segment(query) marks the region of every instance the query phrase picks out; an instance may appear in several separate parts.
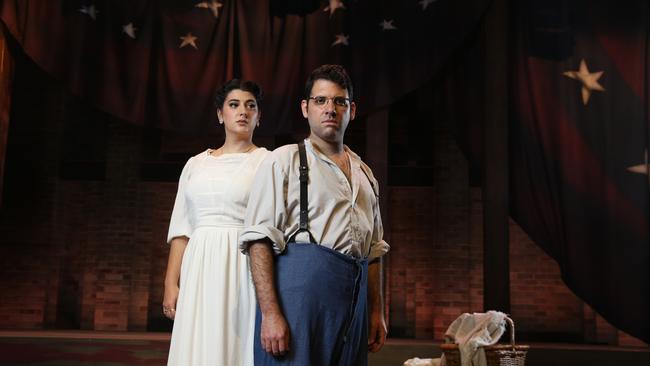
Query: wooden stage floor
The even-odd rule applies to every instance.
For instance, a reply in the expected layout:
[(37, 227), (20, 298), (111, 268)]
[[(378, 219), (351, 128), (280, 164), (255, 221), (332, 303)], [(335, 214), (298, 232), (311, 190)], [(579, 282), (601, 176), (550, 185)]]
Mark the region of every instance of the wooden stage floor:
[[(169, 333), (112, 332), (90, 331), (0, 331), (0, 365), (59, 366), (160, 366), (166, 365), (166, 358), (169, 345)], [(650, 348), (635, 348), (589, 345), (533, 343), (529, 352), (526, 366), (596, 366), (600, 365), (617, 366), (650, 366)], [(440, 357), (440, 350), (434, 342), (399, 339), (389, 339), (380, 353), (370, 355), (369, 366), (399, 366), (406, 360), (413, 357), (428, 358)]]

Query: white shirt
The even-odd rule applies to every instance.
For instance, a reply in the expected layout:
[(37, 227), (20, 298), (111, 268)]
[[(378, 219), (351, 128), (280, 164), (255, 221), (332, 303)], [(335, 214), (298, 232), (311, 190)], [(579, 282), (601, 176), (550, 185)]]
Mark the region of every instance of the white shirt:
[[(308, 196), (308, 229), (319, 244), (355, 258), (375, 259), (388, 252), (389, 246), (383, 239), (383, 229), (378, 201), (378, 185), (371, 171), (353, 151), (344, 146), (350, 158), (351, 176), (349, 181), (341, 170), (333, 161), (313, 147), (310, 141), (306, 138), (305, 143), (309, 173)], [(293, 144), (280, 147), (268, 155), (259, 168), (252, 187), (244, 221), (244, 228), (239, 239), (241, 250), (247, 253), (249, 242), (269, 238), (273, 243), (274, 251), (278, 254), (284, 250), (287, 240), (299, 227), (300, 194), (298, 145)], [(302, 233), (296, 237), (296, 242), (309, 242), (308, 234)]]

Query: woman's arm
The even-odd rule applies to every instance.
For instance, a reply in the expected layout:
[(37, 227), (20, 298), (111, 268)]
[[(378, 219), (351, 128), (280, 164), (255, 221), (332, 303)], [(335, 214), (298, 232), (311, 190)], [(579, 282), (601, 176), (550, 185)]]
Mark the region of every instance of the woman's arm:
[(165, 316), (173, 320), (175, 317), (177, 298), (178, 300), (180, 271), (182, 262), (183, 255), (189, 239), (184, 236), (176, 237), (171, 240), (167, 267), (164, 284), (163, 312)]

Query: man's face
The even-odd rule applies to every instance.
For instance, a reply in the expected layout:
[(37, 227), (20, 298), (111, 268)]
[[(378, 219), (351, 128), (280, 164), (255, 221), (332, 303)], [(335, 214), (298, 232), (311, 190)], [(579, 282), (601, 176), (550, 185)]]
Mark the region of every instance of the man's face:
[[(355, 118), (356, 105), (348, 100), (348, 91), (330, 80), (319, 79), (314, 82), (311, 92), (310, 99), (301, 101), (301, 106), (304, 117), (308, 119), (311, 135), (327, 142), (332, 143), (339, 143), (343, 141), (344, 134), (350, 120)], [(324, 97), (326, 100), (322, 103)]]

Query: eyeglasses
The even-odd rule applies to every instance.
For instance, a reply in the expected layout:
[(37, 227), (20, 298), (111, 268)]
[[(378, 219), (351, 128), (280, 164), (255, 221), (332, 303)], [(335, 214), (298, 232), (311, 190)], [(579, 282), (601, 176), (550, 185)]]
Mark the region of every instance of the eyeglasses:
[(320, 106), (325, 106), (329, 100), (332, 100), (335, 106), (342, 107), (347, 107), (349, 102), (350, 102), (350, 99), (345, 97), (339, 96), (334, 97), (316, 96), (312, 96), (308, 98), (314, 101), (315, 105)]

